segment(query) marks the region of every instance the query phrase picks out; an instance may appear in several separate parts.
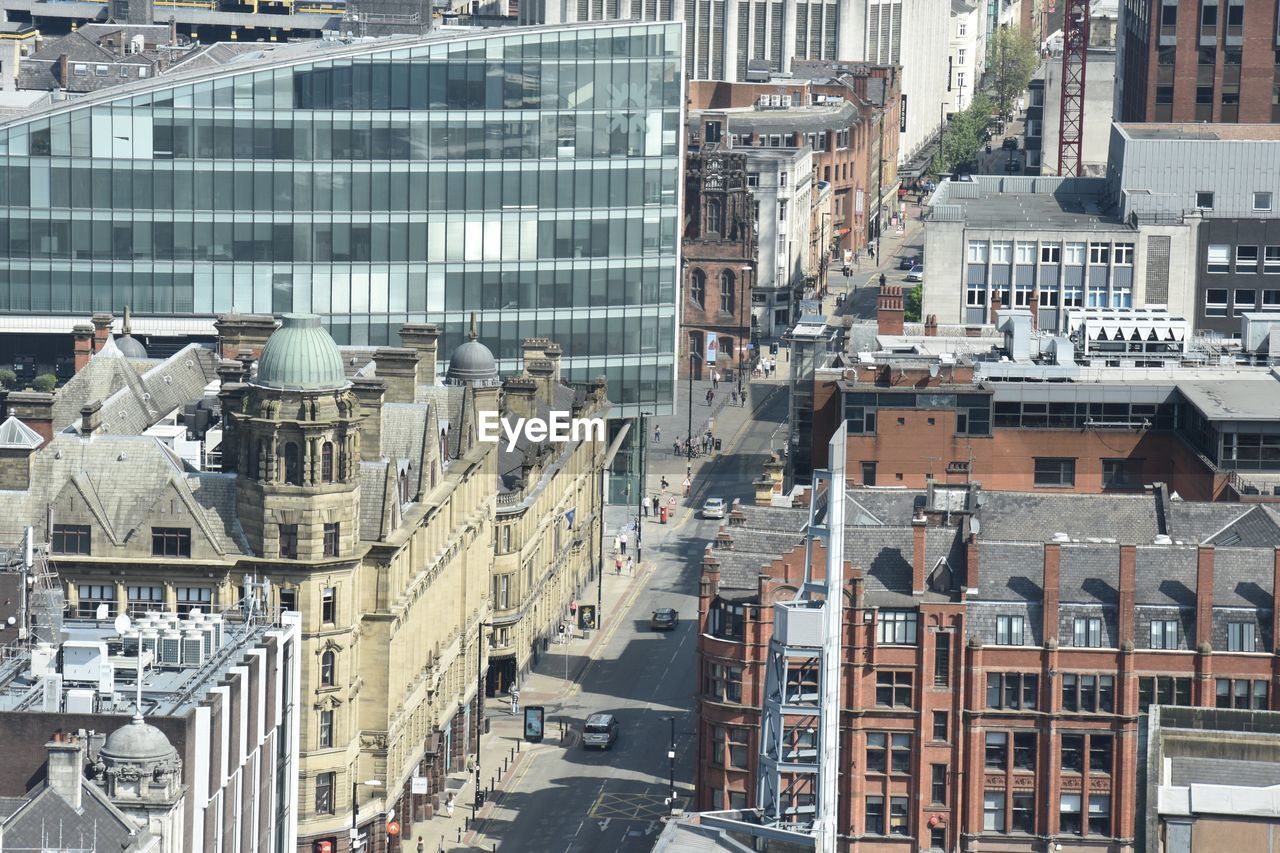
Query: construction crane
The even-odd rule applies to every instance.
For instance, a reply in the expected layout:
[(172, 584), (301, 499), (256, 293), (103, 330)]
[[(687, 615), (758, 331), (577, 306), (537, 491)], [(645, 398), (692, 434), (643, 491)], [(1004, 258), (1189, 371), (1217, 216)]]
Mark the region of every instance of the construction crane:
[(1079, 176), (1081, 169), (1087, 53), (1089, 38), (1089, 0), (1065, 0), (1064, 8), (1061, 93), (1058, 153), (1058, 176)]

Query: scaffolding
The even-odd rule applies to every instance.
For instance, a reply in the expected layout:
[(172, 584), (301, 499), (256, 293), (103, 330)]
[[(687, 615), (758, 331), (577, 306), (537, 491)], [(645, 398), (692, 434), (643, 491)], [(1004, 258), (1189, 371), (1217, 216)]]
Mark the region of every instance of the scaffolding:
[[(768, 651), (760, 749), (759, 804), (766, 824), (813, 834), (818, 853), (835, 853), (838, 834), (839, 783), (839, 729), (843, 604), (844, 535), (847, 426), (842, 425), (829, 444), (830, 468), (813, 472), (806, 538), (805, 578), (794, 600), (774, 603), (774, 628)], [(824, 546), (825, 567), (819, 579), (814, 571), (815, 542)]]

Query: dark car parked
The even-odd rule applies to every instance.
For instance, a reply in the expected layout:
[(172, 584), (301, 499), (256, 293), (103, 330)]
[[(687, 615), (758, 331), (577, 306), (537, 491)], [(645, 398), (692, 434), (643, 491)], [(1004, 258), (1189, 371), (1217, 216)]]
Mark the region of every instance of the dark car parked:
[(912, 255), (901, 258), (898, 267), (899, 270), (910, 270), (912, 267), (922, 263), (920, 257), (916, 255)]
[(1003, 150), (1018, 150), (1018, 142), (1016, 137), (1008, 136), (1003, 139), (1002, 146)]
[(1022, 164), (1017, 160), (1011, 159), (1005, 163), (1004, 170), (1008, 173), (1022, 172)]
[(653, 611), (650, 623), (651, 629), (656, 631), (660, 630), (667, 631), (673, 630), (677, 627), (678, 621), (678, 613), (674, 609), (668, 608), (664, 608)]

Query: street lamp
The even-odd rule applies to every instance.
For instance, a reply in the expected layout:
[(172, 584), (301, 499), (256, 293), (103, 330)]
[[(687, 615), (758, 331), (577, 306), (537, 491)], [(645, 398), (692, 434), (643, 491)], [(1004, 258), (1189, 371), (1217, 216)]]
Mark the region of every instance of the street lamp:
[(472, 807), (474, 816), (476, 810), (482, 802), (481, 773), (481, 739), (483, 732), (483, 697), (485, 673), (484, 658), (484, 631), (493, 627), (492, 623), (479, 622), (477, 626), (477, 678), (475, 756), (475, 794)]
[(675, 724), (676, 718), (674, 715), (666, 718), (670, 725), (670, 743), (668, 752), (669, 766), (669, 789), (670, 793), (669, 804), (669, 809), (674, 811), (676, 803), (677, 795), (674, 782), (676, 747), (676, 741)]
[(701, 357), (699, 352), (694, 348), (691, 342), (689, 344), (689, 355), (691, 362), (688, 366), (688, 375), (687, 379), (688, 389), (688, 426), (686, 451), (687, 459), (692, 459), (693, 453), (692, 425), (693, 417), (693, 366), (697, 358)]
[[(744, 283), (739, 303), (737, 337), (738, 337), (737, 382), (738, 389), (740, 396), (744, 388), (742, 375), (743, 367), (743, 334), (744, 330), (743, 321), (743, 302), (750, 300), (752, 292), (748, 284), (750, 280), (748, 276), (753, 272), (753, 266), (744, 263), (741, 268)], [(747, 337), (750, 338), (748, 329)]]
[(383, 782), (377, 779), (370, 779), (361, 781), (354, 779), (354, 770), (353, 770), (352, 793), (351, 799), (352, 805), (351, 849), (356, 849), (359, 842), (358, 815), (358, 807), (357, 802), (358, 794), (358, 790), (361, 785), (372, 788), (382, 788)]

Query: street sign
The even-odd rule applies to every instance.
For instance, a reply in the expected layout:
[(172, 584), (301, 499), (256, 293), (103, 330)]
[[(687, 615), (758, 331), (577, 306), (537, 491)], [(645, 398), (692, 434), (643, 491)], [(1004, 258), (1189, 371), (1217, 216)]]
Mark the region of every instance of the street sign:
[(545, 708), (541, 706), (527, 706), (524, 710), (524, 736), (526, 741), (533, 743), (542, 743), (544, 732)]
[(424, 795), (428, 794), (428, 782), (427, 777), (415, 776), (411, 778), (411, 794), (416, 795)]
[(401, 830), (400, 825), (396, 820), (392, 820), (387, 823), (386, 828), (387, 834), (392, 837), (395, 837), (399, 835)]

